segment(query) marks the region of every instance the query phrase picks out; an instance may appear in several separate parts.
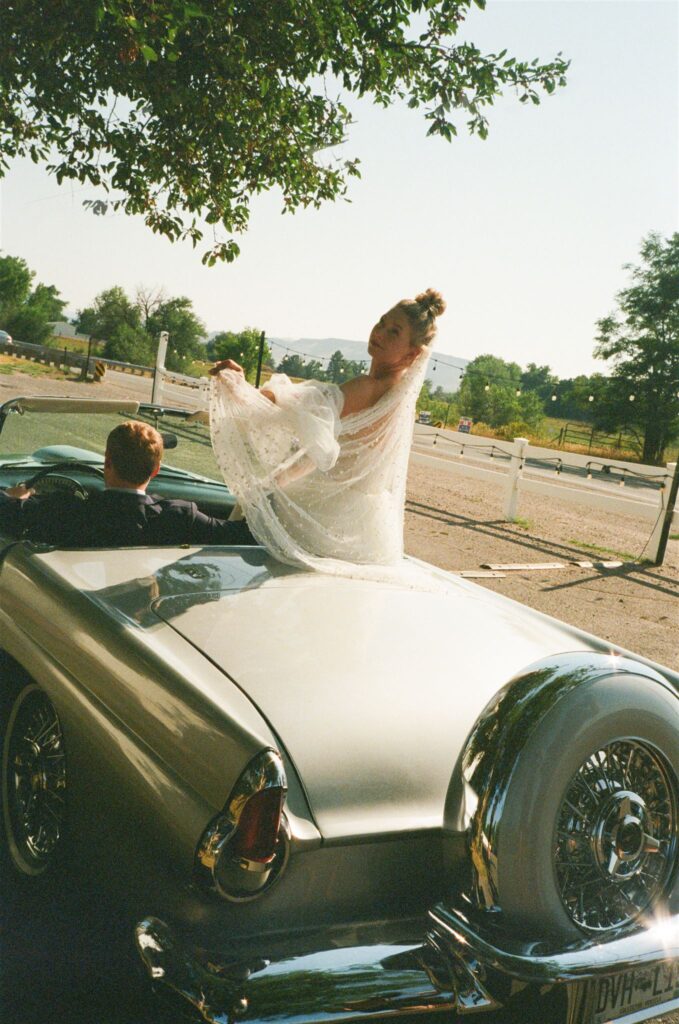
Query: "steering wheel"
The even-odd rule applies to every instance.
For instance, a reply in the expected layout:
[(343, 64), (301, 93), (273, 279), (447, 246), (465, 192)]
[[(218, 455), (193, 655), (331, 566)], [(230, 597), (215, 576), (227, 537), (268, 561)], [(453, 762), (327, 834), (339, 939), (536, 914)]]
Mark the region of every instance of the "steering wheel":
[[(86, 488), (77, 480), (63, 471), (67, 470), (82, 469), (99, 476), (103, 479), (103, 471), (97, 467), (87, 463), (80, 463), (72, 461), (64, 461), (50, 465), (39, 470), (24, 482), (24, 486), (34, 489), (39, 494), (51, 493), (56, 490), (70, 491), (76, 497), (82, 500), (87, 500), (89, 494)], [(50, 477), (50, 484), (41, 487), (41, 482), (45, 480)]]

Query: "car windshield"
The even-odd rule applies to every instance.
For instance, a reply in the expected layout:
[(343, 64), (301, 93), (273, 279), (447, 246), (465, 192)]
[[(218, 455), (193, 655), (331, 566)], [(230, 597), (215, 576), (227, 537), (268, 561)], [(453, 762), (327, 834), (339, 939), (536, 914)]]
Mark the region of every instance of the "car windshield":
[(86, 461), (89, 452), (99, 464), (105, 452), (107, 435), (117, 425), (127, 419), (139, 419), (150, 423), (162, 433), (175, 435), (178, 446), (166, 449), (160, 475), (177, 470), (194, 474), (223, 484), (223, 478), (213, 454), (208, 425), (201, 422), (188, 420), (186, 413), (174, 413), (142, 406), (137, 413), (123, 412), (62, 411), (56, 412), (26, 410), (22, 413), (12, 409), (7, 415), (0, 434), (0, 459), (31, 459), (32, 455), (42, 449), (67, 446), (78, 451), (65, 453), (60, 456), (55, 451), (53, 460), (68, 459)]

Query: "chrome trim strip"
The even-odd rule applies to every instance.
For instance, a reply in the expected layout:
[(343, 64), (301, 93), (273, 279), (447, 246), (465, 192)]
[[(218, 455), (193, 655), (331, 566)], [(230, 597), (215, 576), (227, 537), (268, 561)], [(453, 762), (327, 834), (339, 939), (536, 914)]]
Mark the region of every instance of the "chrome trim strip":
[(490, 910), (498, 910), (497, 856), (498, 836), (505, 801), (518, 755), (544, 716), (574, 689), (603, 676), (619, 673), (642, 675), (664, 686), (676, 696), (676, 692), (666, 679), (653, 669), (639, 662), (615, 655), (586, 652), (554, 656), (537, 663), (526, 673), (516, 677), (497, 693), (483, 711), (468, 739), (461, 758), (461, 784), (458, 789), (451, 788), (446, 806), (446, 827), (459, 831), (469, 830), (470, 854), (473, 876), (473, 898), (478, 906)]

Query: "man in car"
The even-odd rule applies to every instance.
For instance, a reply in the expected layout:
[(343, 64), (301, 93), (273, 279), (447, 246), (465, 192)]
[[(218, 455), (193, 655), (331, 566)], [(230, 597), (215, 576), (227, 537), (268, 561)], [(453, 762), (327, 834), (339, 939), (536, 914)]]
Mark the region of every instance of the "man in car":
[(150, 425), (139, 421), (127, 421), (114, 428), (108, 436), (104, 462), (105, 490), (92, 492), (86, 501), (67, 491), (40, 497), (22, 483), (0, 492), (0, 531), (38, 542), (74, 548), (191, 544), (251, 545), (257, 543), (243, 520), (233, 522), (208, 516), (201, 512), (194, 502), (154, 497), (146, 493), (148, 486), (159, 470), (163, 453), (162, 435)]

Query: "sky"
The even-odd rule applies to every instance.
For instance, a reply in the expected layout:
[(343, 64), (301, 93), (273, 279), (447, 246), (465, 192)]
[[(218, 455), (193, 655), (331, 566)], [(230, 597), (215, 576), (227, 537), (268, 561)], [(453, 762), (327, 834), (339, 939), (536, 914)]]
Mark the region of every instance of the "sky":
[(592, 357), (598, 319), (614, 309), (615, 295), (629, 280), (623, 265), (637, 260), (641, 239), (652, 230), (666, 236), (679, 229), (679, 4), (674, 0), (490, 0), (484, 12), (474, 9), (459, 35), (488, 52), (507, 48), (510, 56), (548, 60), (560, 51), (572, 61), (567, 87), (533, 107), (509, 93), (490, 108), (490, 137), (483, 142), (463, 129), (452, 143), (427, 137), (423, 115), (400, 104), (385, 111), (363, 100), (349, 103), (356, 120), (343, 153), (361, 160), (362, 179), (350, 181), (350, 200), (281, 217), (281, 197), (273, 192), (254, 199), (249, 231), (239, 239), (241, 255), (235, 264), (203, 268), (199, 249), (153, 236), (140, 219), (117, 215), (96, 218), (82, 208), (82, 199), (98, 196), (91, 187), (63, 186), (29, 161), (15, 161), (0, 188), (0, 250), (25, 259), (41, 281), (57, 285), (73, 314), (103, 289), (118, 283), (133, 295), (136, 285), (162, 286), (168, 296), (187, 295), (210, 331), (257, 327), (273, 337), (366, 339), (373, 322), (396, 301), (431, 286), (441, 290), (449, 309), (439, 321), (438, 354), (470, 359), (487, 352), (521, 363), (547, 363), (562, 377), (606, 369)]

